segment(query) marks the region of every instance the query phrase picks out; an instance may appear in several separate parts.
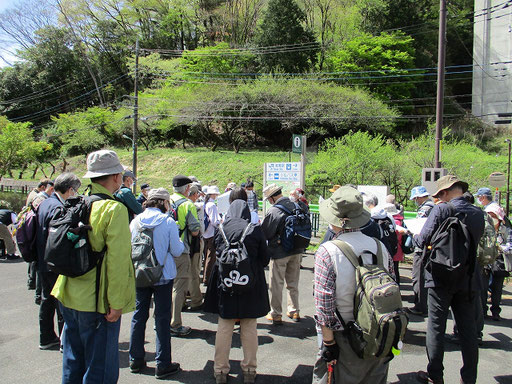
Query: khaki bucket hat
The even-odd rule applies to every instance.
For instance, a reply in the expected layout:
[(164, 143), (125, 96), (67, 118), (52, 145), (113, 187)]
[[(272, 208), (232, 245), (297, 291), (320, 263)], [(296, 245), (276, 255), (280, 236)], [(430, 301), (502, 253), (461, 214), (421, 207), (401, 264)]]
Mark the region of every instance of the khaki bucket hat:
[(109, 150), (101, 150), (90, 153), (87, 158), (87, 173), (82, 177), (87, 178), (93, 178), (115, 174), (122, 173), (124, 172), (125, 168), (121, 163), (116, 152)]
[(157, 199), (170, 201), (170, 194), (167, 189), (163, 188), (159, 188), (157, 189), (151, 189), (148, 194), (148, 200), (152, 199), (159, 200)]
[(319, 206), (319, 211), (322, 218), (330, 224), (339, 227), (350, 229), (359, 228), (367, 224), (370, 219), (370, 213), (364, 206), (362, 197), (360, 193), (357, 189), (347, 186), (342, 186), (333, 193), (332, 196), (327, 199), (322, 201)]
[(437, 198), (439, 193), (444, 190), (451, 188), (453, 185), (458, 184), (460, 185), (464, 193), (465, 192), (467, 191), (469, 186), (468, 183), (461, 181), (454, 175), (447, 175), (438, 179), (436, 184), (437, 190), (432, 196)]

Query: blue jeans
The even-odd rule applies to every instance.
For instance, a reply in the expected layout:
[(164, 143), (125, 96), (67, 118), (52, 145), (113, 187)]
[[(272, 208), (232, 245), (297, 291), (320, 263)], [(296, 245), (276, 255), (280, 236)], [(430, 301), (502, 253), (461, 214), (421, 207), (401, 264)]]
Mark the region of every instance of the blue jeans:
[(169, 366), (171, 362), (170, 325), (172, 302), (172, 294), (173, 280), (167, 284), (144, 288), (136, 288), (136, 308), (132, 318), (130, 343), (129, 352), (130, 360), (143, 360), (145, 355), (144, 345), (146, 324), (149, 317), (149, 311), (151, 299), (154, 294), (156, 337), (156, 363), (159, 368), (165, 368)]
[(115, 322), (108, 322), (102, 314), (94, 312), (84, 312), (71, 309), (60, 304), (65, 323), (62, 342), (63, 346), (63, 371), (62, 384), (116, 384), (119, 376), (119, 353), (118, 346), (121, 318)]

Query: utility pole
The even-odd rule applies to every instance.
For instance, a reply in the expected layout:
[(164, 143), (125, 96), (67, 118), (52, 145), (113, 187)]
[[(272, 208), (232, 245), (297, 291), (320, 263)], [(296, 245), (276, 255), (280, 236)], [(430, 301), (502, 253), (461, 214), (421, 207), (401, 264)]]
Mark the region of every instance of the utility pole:
[(510, 176), (511, 156), (511, 144), (512, 144), (510, 139), (506, 139), (505, 142), (508, 143), (508, 165), (507, 176), (507, 180), (506, 207), (506, 213), (507, 217), (509, 216), (510, 200)]
[(439, 31), (438, 54), (438, 64), (437, 87), (436, 118), (435, 156), (435, 168), (441, 168), (440, 155), (440, 149), (442, 137), (443, 120), (444, 100), (445, 63), (446, 47), (446, 0), (440, 0), (440, 10)]
[[(133, 172), (136, 178), (137, 176), (137, 149), (138, 127), (138, 82), (139, 60), (139, 42), (138, 37), (136, 41), (135, 56), (135, 67), (134, 90), (134, 112), (133, 135), (132, 141), (133, 157)], [(134, 179), (133, 189), (133, 193), (136, 194), (136, 182)]]
[(302, 144), (301, 159), (301, 174), (300, 185), (301, 189), (305, 191), (306, 189), (305, 181), (306, 163), (306, 141), (307, 139), (305, 135), (301, 137)]

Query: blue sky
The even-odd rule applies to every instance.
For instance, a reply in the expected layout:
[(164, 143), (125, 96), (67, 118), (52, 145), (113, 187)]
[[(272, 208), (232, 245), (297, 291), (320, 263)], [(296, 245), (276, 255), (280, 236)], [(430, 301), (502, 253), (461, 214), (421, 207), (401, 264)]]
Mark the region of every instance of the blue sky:
[(0, 0), (0, 12), (8, 8), (9, 8), (14, 5), (17, 1), (18, 0)]

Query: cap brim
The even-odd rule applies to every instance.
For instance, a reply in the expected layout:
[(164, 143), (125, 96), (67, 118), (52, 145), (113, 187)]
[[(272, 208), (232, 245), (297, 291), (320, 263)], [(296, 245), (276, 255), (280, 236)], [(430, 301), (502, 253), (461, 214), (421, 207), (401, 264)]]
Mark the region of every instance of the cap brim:
[(422, 197), (426, 197), (430, 195), (428, 192), (426, 192), (415, 196), (409, 199), (411, 200), (411, 201), (415, 199), (413, 198)]
[(108, 169), (103, 170), (99, 172), (88, 171), (83, 177), (84, 178), (93, 178), (110, 175), (115, 174), (123, 173), (125, 169), (121, 164), (120, 164), (116, 166)]
[(331, 199), (327, 199), (320, 202), (319, 207), (319, 212), (321, 217), (328, 223), (332, 225), (346, 229), (351, 229), (358, 228), (362, 227), (370, 221), (371, 215), (369, 211), (364, 207), (360, 215), (354, 218), (350, 218), (344, 219), (337, 216), (332, 212), (336, 209)]

